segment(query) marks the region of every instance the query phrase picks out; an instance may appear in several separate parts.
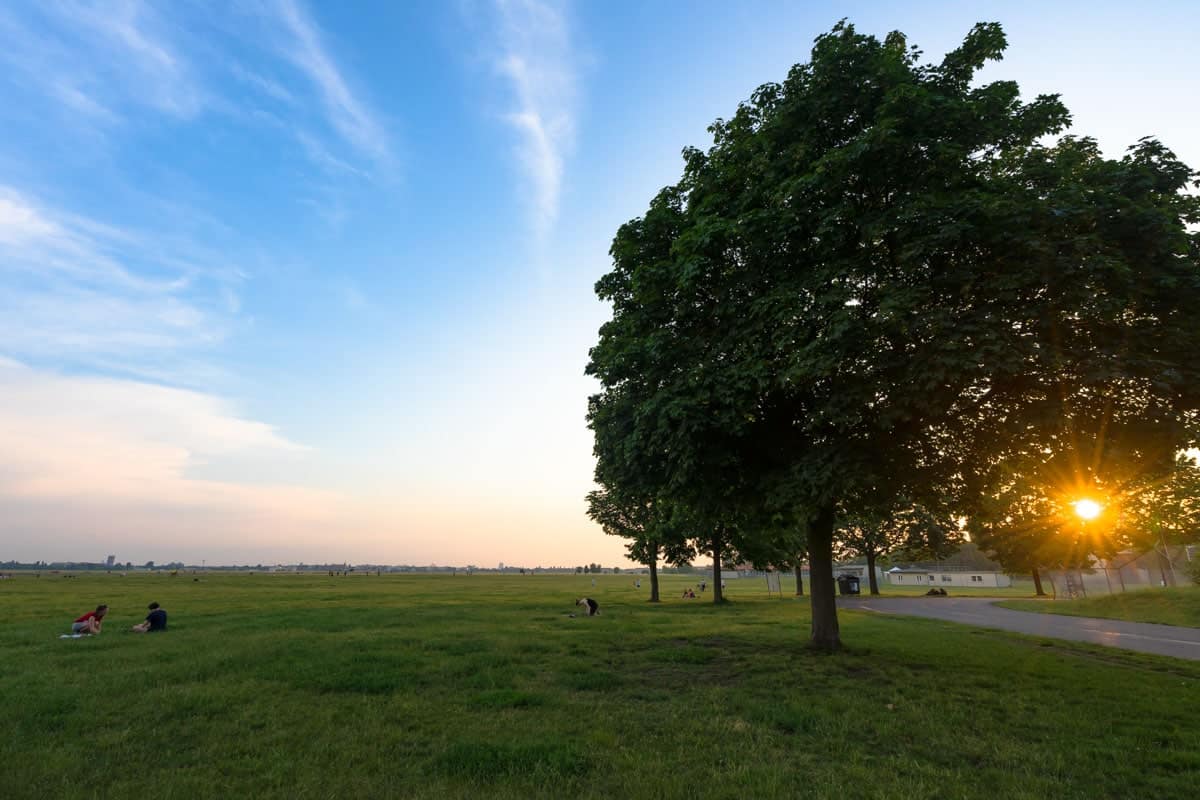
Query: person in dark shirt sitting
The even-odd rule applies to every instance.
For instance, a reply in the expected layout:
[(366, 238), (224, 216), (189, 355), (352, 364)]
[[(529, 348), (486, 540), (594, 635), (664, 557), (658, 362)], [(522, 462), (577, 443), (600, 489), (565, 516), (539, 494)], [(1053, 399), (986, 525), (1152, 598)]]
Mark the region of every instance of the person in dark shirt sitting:
[(153, 602), (148, 605), (149, 613), (144, 622), (133, 626), (131, 631), (141, 633), (165, 631), (167, 626), (167, 612), (161, 608), (158, 602)]

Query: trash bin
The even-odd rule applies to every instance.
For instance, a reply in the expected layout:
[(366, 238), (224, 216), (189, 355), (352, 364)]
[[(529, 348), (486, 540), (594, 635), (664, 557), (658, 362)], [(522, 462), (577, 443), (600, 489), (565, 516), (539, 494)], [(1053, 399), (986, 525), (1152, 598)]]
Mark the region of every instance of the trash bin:
[(844, 574), (836, 577), (840, 595), (856, 595), (860, 594), (860, 582), (858, 577)]

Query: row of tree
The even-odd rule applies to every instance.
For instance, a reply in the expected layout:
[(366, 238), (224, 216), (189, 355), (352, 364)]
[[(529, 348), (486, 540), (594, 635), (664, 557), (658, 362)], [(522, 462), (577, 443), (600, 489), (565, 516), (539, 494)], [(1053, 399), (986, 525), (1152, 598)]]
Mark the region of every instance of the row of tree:
[(1059, 556), (1048, 543), (1071, 540), (1070, 558), (1089, 548), (1086, 530), (1055, 538), (1045, 524), (1083, 493), (1103, 498), (1129, 520), (1163, 520), (1164, 502), (1192, 508), (1189, 469), (1177, 455), (1196, 444), (1200, 402), (1200, 329), (1192, 317), (1200, 302), (1200, 205), (1195, 174), (1157, 141), (1144, 138), (1121, 159), (1105, 159), (1094, 140), (1057, 136), (1071, 121), (1057, 95), (1022, 101), (1015, 82), (975, 83), (979, 68), (1000, 58), (1007, 43), (998, 24), (979, 24), (941, 62), (929, 65), (899, 32), (880, 40), (843, 23), (816, 40), (809, 62), (795, 66), (783, 82), (763, 85), (730, 118), (712, 124), (713, 147), (685, 150), (683, 176), (654, 197), (644, 215), (621, 226), (610, 249), (614, 264), (595, 289), (613, 308), (587, 365), (602, 387), (588, 402), (600, 488), (589, 497), (591, 515), (609, 531), (630, 538), (630, 557), (651, 567), (700, 555), (794, 568), (807, 559), (811, 570), (812, 642), (827, 649), (840, 646), (832, 570), (837, 542), (896, 535), (932, 544), (967, 529), (1012, 566), (1025, 557), (1032, 568)]
[[(659, 561), (675, 567), (686, 566), (701, 553), (713, 557), (714, 602), (720, 602), (721, 569), (747, 563), (758, 569), (789, 569), (795, 572), (797, 595), (804, 595), (803, 567), (807, 559), (807, 543), (803, 525), (777, 529), (773, 538), (747, 537), (729, 527), (718, 556), (710, 537), (695, 535), (697, 521), (677, 512), (675, 519), (661, 513), (665, 504), (646, 498), (635, 498), (607, 488), (588, 493), (588, 513), (608, 534), (626, 538), (629, 558), (650, 568), (651, 602), (659, 602), (658, 567)], [(908, 561), (942, 559), (957, 550), (965, 540), (962, 526), (948, 517), (934, 514), (924, 507), (908, 506), (887, 515), (854, 514), (841, 516), (835, 526), (833, 547), (836, 558), (864, 560), (869, 573), (869, 594), (879, 594), (876, 570), (879, 560), (889, 556)]]

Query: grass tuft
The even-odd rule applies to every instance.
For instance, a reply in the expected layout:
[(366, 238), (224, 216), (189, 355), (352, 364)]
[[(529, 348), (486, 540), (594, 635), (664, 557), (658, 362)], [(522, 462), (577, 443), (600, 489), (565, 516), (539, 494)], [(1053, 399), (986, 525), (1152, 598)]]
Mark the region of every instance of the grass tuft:
[(1073, 616), (1082, 616), (1200, 628), (1200, 585), (1186, 587), (1141, 589), (1134, 591), (1070, 600), (1065, 599), (1057, 600), (1008, 600), (997, 604), (1001, 606), (1017, 610)]
[(481, 781), (515, 777), (562, 778), (584, 775), (591, 767), (588, 762), (574, 746), (559, 742), (523, 742), (519, 743), (499, 742), (458, 742), (451, 745), (436, 761), (438, 771), (447, 775)]
[(603, 692), (617, 689), (623, 682), (621, 676), (611, 672), (603, 670), (582, 668), (563, 674), (560, 679), (562, 685), (575, 691)]
[(479, 693), (472, 698), (471, 703), (474, 707), (486, 709), (517, 708), (528, 708), (543, 705), (545, 701), (545, 697), (527, 692), (510, 689), (497, 689)]

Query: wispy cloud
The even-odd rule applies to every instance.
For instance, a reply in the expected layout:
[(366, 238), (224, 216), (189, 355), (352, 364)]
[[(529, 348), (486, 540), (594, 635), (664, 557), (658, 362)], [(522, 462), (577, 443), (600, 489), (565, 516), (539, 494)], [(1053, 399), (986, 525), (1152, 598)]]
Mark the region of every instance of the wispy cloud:
[(222, 340), (237, 302), (238, 272), (221, 265), (210, 267), (156, 239), (62, 210), (53, 210), (13, 188), (0, 186), (0, 342), (9, 355), (64, 358), (80, 364), (104, 364), (107, 369), (120, 362), (129, 373), (151, 368), (189, 349), (203, 348)]
[(229, 67), (231, 74), (241, 82), (256, 89), (277, 101), (288, 104), (294, 104), (296, 99), (292, 92), (275, 80), (245, 67), (238, 63), (234, 62)]
[(292, 37), (285, 56), (304, 73), (318, 91), (329, 123), (343, 138), (361, 153), (377, 161), (386, 161), (390, 158), (388, 143), (383, 127), (364, 103), (355, 96), (336, 64), (323, 45), (321, 32), (298, 0), (277, 0), (276, 4), (280, 19)]
[[(72, 376), (33, 368), (0, 356), (0, 501), (7, 511), (0, 523), (0, 540), (15, 546), (25, 530), (38, 531), (37, 541), (54, 541), (54, 547), (82, 555), (90, 537), (97, 535), (140, 550), (154, 543), (169, 552), (191, 545), (257, 546), (261, 550), (287, 545), (293, 536), (316, 535), (335, 523), (340, 499), (335, 493), (292, 485), (278, 479), (289, 464), (303, 458), (305, 450), (265, 424), (243, 417), (225, 401), (213, 395), (122, 379)], [(254, 484), (215, 480), (197, 474), (213, 463), (235, 464), (249, 460), (263, 480)]]
[(573, 146), (577, 97), (577, 72), (566, 11), (562, 5), (542, 0), (495, 0), (499, 21), (493, 64), (498, 74), (508, 82), (513, 105), (504, 117), (520, 136), (518, 155), (532, 189), (532, 210), (535, 231), (540, 238), (549, 233), (557, 219), (566, 160)]
[(216, 14), (204, 6), (172, 7), (169, 15), (160, 4), (129, 0), (98, 3), (67, 1), (0, 9), (0, 68), (7, 68), (30, 99), (60, 113), (57, 128), (85, 135), (110, 134), (119, 123), (138, 124), (147, 113), (157, 113), (180, 125), (214, 115), (230, 120), (249, 122), (252, 130), (267, 116), (275, 122), (270, 132), (289, 137), (294, 147), (320, 170), (323, 180), (369, 178), (373, 169), (393, 167), (389, 135), (377, 112), (352, 88), (354, 83), (332, 54), (325, 34), (301, 0), (256, 0)]
[(62, 98), (73, 107), (107, 108), (115, 104), (134, 106), (148, 105), (162, 112), (181, 118), (190, 118), (201, 112), (206, 104), (205, 92), (195, 71), (171, 39), (167, 26), (153, 7), (137, 0), (101, 4), (70, 2), (44, 4), (41, 9), (53, 28), (36, 37), (49, 71), (43, 77), (48, 81), (70, 89)]
[(313, 163), (329, 174), (347, 176), (368, 177), (367, 173), (344, 160), (334, 155), (314, 136), (302, 130), (294, 132), (297, 139), (306, 155)]

